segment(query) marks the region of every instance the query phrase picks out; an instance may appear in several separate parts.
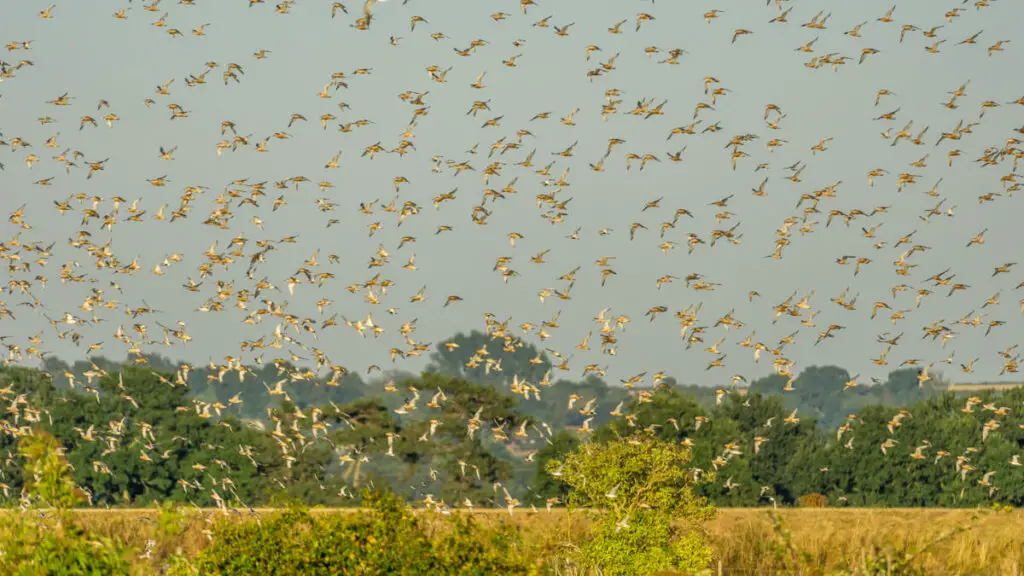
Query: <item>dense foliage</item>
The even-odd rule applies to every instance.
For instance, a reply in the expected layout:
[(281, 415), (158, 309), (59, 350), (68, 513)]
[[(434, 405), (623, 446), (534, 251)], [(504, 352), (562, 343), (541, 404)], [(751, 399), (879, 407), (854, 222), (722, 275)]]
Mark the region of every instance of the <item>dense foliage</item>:
[(368, 576), (430, 574), (461, 576), (496, 574), (529, 574), (533, 568), (528, 560), (515, 551), (518, 535), (507, 529), (488, 530), (475, 525), (469, 519), (455, 519), (444, 536), (432, 539), (406, 503), (389, 492), (366, 492), (364, 499), (368, 512), (314, 516), (304, 508), (290, 508), (257, 521), (238, 522), (228, 518), (217, 524), (212, 534), (213, 544), (202, 551), (193, 562), (179, 562), (174, 569), (177, 575), (197, 574), (222, 576), (260, 574), (271, 576), (357, 574)]
[(25, 515), (9, 515), (0, 524), (0, 573), (13, 576), (84, 575), (121, 575), (130, 573), (130, 564), (127, 558), (127, 550), (111, 539), (98, 537), (72, 525), (58, 531), (49, 521)]
[(694, 573), (709, 568), (713, 551), (699, 530), (701, 523), (713, 517), (714, 509), (706, 504), (706, 499), (695, 495), (692, 487), (700, 481), (686, 468), (691, 459), (690, 451), (682, 446), (649, 438), (616, 439), (603, 444), (588, 444), (568, 455), (563, 461), (551, 460), (546, 467), (554, 475), (563, 476), (572, 489), (568, 503), (570, 508), (587, 507), (596, 517), (590, 537), (569, 556), (573, 564), (587, 573), (593, 571), (611, 576), (650, 574), (670, 570)]
[[(386, 489), (363, 490), (360, 500), (364, 509), (350, 513), (314, 514), (299, 503), (269, 515), (227, 507), (220, 499), (221, 512), (200, 522), (209, 542), (187, 554), (166, 548), (188, 523), (186, 509), (162, 502), (144, 551), (124, 544), (118, 534), (89, 532), (69, 510), (89, 492), (74, 484), (72, 467), (60, 442), (42, 427), (21, 427), (17, 447), (26, 481), (20, 503), (28, 514), (8, 513), (0, 524), (0, 569), (9, 574), (171, 574), (179, 576), (202, 574), (403, 574), (434, 573), (455, 575), (569, 573), (580, 574), (647, 574), (666, 569), (707, 575), (712, 562), (723, 558), (706, 536), (704, 524), (716, 512), (696, 489), (717, 484), (716, 472), (695, 467), (688, 435), (680, 442), (657, 438), (654, 425), (641, 426), (636, 419), (655, 415), (634, 405), (624, 430), (608, 425), (568, 452), (554, 455), (544, 463), (546, 475), (565, 483), (555, 489), (569, 489), (565, 497), (547, 500), (568, 503), (567, 521), (581, 509), (591, 519), (582, 532), (564, 531), (554, 548), (525, 541), (515, 523), (478, 524), (472, 516), (456, 514), (442, 501), (425, 498), (434, 515), (416, 514), (403, 498)], [(834, 565), (837, 574), (924, 574), (923, 553), (965, 528), (961, 527), (918, 544), (868, 551)], [(827, 561), (803, 548), (778, 526), (766, 549), (773, 572), (816, 573)], [(772, 401), (756, 395), (746, 399), (735, 396), (723, 400), (722, 407), (771, 407)], [(644, 404), (686, 407), (688, 402), (669, 390), (661, 402), (650, 397)], [(815, 492), (799, 497), (801, 505), (824, 505), (828, 498)], [(743, 452), (727, 445), (727, 452), (714, 459), (743, 458)], [(510, 515), (519, 502), (504, 489)], [(799, 431), (799, 422), (791, 415), (782, 422)], [(739, 486), (729, 478), (723, 487), (730, 492)], [(995, 403), (984, 408), (1005, 414)], [(234, 489), (223, 478), (220, 489)], [(808, 438), (818, 433), (811, 425)], [(462, 383), (463, 391), (476, 390)]]
[(61, 452), (59, 444), (53, 436), (42, 430), (36, 429), (21, 437), (18, 448), (24, 462), (27, 481), (25, 488), (24, 503), (26, 509), (40, 509), (36, 514), (7, 514), (0, 523), (0, 573), (21, 576), (64, 574), (72, 575), (115, 574), (128, 574), (131, 568), (127, 556), (128, 550), (115, 540), (90, 534), (73, 521), (68, 509), (81, 500), (81, 490), (75, 486), (70, 475), (71, 468)]
[[(368, 383), (351, 374), (332, 384), (314, 377), (302, 382), (280, 377), (288, 367), (281, 361), (240, 371), (215, 365), (195, 367), (154, 356), (123, 365), (98, 358), (69, 365), (50, 359), (42, 369), (0, 367), (0, 397), (11, 403), (0, 425), (0, 449), (7, 455), (0, 469), (0, 496), (14, 504), (27, 484), (16, 443), (31, 426), (47, 430), (61, 447), (86, 506), (145, 506), (161, 501), (244, 508), (295, 499), (309, 505), (358, 506), (361, 488), (386, 486), (407, 500), (445, 502), (448, 506), (505, 507), (510, 496), (523, 508), (565, 501), (569, 486), (544, 472), (545, 462), (569, 453), (582, 442), (645, 434), (691, 448), (693, 472), (716, 472), (718, 481), (694, 486), (697, 494), (722, 507), (796, 503), (801, 496), (821, 492), (832, 506), (971, 506), (994, 503), (1024, 504), (1024, 483), (1011, 460), (1024, 442), (1020, 406), (1024, 392), (980, 396), (967, 412), (964, 398), (918, 382), (916, 369), (895, 370), (885, 383), (848, 388), (849, 374), (837, 367), (809, 367), (782, 393), (785, 380), (773, 375), (752, 382), (747, 394), (677, 383), (667, 376), (657, 387), (611, 386), (591, 374), (584, 381), (550, 380), (557, 367), (529, 344), (508, 353), (482, 333), (453, 337), (460, 349), (438, 346), (427, 372), (420, 375), (393, 372)], [(479, 356), (487, 347), (492, 369), (470, 368), (454, 350), (476, 350)]]

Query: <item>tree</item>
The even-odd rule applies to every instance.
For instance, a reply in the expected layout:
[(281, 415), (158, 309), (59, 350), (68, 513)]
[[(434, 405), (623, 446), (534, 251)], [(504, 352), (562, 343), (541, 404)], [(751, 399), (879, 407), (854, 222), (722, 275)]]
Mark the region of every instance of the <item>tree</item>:
[(26, 488), (30, 497), (35, 499), (46, 507), (51, 507), (63, 512), (83, 500), (83, 492), (76, 485), (70, 474), (71, 468), (57, 439), (45, 430), (36, 429), (19, 441), (19, 454), (24, 459), (25, 469)]
[[(166, 384), (173, 375), (146, 368), (125, 365), (91, 374), (92, 387), (88, 395), (72, 390), (58, 391), (49, 379), (38, 377), (38, 372), (4, 368), (0, 375), (11, 380), (10, 387), (27, 397), (28, 402), (22, 405), (20, 417), (48, 430), (66, 453), (74, 481), (90, 493), (93, 505), (136, 504), (146, 505), (156, 500), (194, 501), (198, 505), (213, 505), (208, 487), (229, 475), (234, 483), (231, 495), (250, 503), (264, 502), (273, 478), (268, 474), (283, 463), (281, 452), (275, 449), (270, 435), (244, 426), (230, 414), (217, 421), (202, 416), (187, 396), (187, 388)], [(252, 459), (238, 451), (245, 446), (251, 447)]]
[[(541, 380), (552, 366), (546, 355), (541, 353), (535, 346), (509, 336), (502, 338), (474, 330), (467, 335), (460, 332), (443, 343), (437, 345), (436, 350), (432, 352), (426, 372), (434, 372), (454, 377), (459, 377), (482, 383), (506, 385), (512, 381), (514, 376), (535, 383)], [(500, 369), (494, 368), (496, 362), (500, 362)], [(450, 342), (458, 345), (452, 347), (446, 346)], [(481, 359), (471, 363), (469, 361), (477, 358)]]
[[(711, 413), (709, 431), (714, 433), (716, 447), (744, 438), (741, 447), (743, 454), (738, 458), (730, 459), (728, 465), (721, 470), (720, 476), (729, 476), (741, 462), (749, 470), (749, 474), (737, 474), (736, 482), (743, 476), (749, 478), (750, 484), (739, 488), (747, 493), (746, 505), (755, 504), (770, 496), (780, 503), (793, 504), (800, 495), (820, 490), (822, 486), (820, 470), (828, 464), (825, 449), (825, 438), (813, 417), (800, 415), (798, 424), (786, 424), (785, 419), (792, 412), (784, 406), (782, 397), (751, 393), (746, 396), (735, 394), (727, 396)], [(721, 427), (715, 425), (724, 421), (736, 423), (735, 432), (721, 433)], [(763, 487), (770, 488), (762, 494)]]
[(648, 435), (638, 435), (601, 444), (585, 444), (562, 460), (551, 460), (546, 470), (553, 475), (560, 475), (572, 489), (569, 499), (570, 510), (586, 506), (596, 511), (596, 520), (591, 537), (570, 555), (570, 559), (583, 573), (594, 568), (607, 575), (630, 574), (648, 574), (669, 570), (692, 572), (706, 569), (711, 561), (711, 549), (699, 528), (700, 524), (714, 517), (714, 508), (693, 492), (694, 478), (686, 467), (692, 457), (690, 451), (682, 446), (657, 440)]
[[(463, 502), (467, 497), (472, 501), (493, 499), (492, 486), (497, 482), (504, 482), (512, 475), (512, 467), (508, 462), (497, 458), (484, 444), (484, 436), (512, 438), (518, 426), (526, 420), (515, 410), (519, 400), (491, 387), (477, 384), (461, 378), (454, 378), (435, 373), (424, 373), (420, 378), (403, 381), (402, 386), (442, 393), (446, 399), (439, 407), (440, 413), (431, 411), (431, 416), (403, 422), (403, 440), (414, 443), (429, 471), (435, 470), (431, 479), (441, 478), (441, 495), (453, 502)], [(425, 437), (430, 441), (424, 443), (417, 440)]]
[(547, 463), (552, 460), (564, 460), (568, 454), (577, 449), (580, 444), (579, 436), (563, 430), (556, 433), (543, 448), (539, 450), (535, 456), (535, 472), (532, 483), (532, 489), (536, 496), (543, 499), (556, 498), (561, 502), (565, 502), (571, 488), (559, 477), (553, 476), (547, 472)]

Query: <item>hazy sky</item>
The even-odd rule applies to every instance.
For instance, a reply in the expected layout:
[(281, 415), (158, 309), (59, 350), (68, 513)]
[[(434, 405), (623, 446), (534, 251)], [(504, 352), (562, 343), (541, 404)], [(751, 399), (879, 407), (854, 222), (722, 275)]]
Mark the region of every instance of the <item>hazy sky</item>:
[[(119, 325), (134, 338), (133, 322), (145, 322), (154, 341), (163, 339), (156, 322), (184, 321), (194, 341), (168, 349), (158, 344), (142, 348), (197, 363), (238, 354), (240, 340), (271, 339), (278, 319), (246, 325), (233, 297), (218, 314), (196, 310), (217, 293), (216, 281), (231, 281), (233, 291), (254, 289), (254, 281), (244, 278), (258, 240), (298, 235), (297, 243), (278, 245), (256, 272), (282, 290), (260, 295), (318, 322), (337, 312), (340, 325), (299, 339), (339, 363), (362, 373), (368, 364), (390, 365), (388, 348), (408, 349), (397, 329), (417, 318), (416, 342), (438, 343), (454, 332), (483, 328), (485, 312), (511, 319), (512, 333), (524, 322), (538, 324), (560, 310), (559, 327), (545, 343), (532, 333), (523, 338), (573, 357), (566, 377), (578, 377), (587, 363), (608, 367), (608, 381), (659, 369), (683, 381), (723, 386), (734, 373), (752, 379), (772, 372), (769, 353), (755, 365), (751, 349), (736, 344), (755, 330), (754, 340), (774, 349), (780, 338), (800, 330), (782, 355), (796, 362), (794, 369), (834, 362), (861, 376), (882, 378), (907, 358), (940, 363), (955, 352), (952, 365), (936, 367), (956, 382), (998, 379), (1003, 360), (996, 353), (1020, 341), (1023, 264), (992, 278), (994, 267), (1018, 259), (1020, 198), (999, 181), (1013, 170), (1012, 153), (995, 167), (976, 162), (987, 147), (1003, 148), (1024, 122), (1024, 106), (1008, 103), (1024, 95), (1015, 29), (1024, 19), (1024, 4), (1005, 0), (977, 10), (972, 3), (899, 2), (890, 23), (880, 22), (888, 2), (782, 2), (789, 22), (768, 24), (781, 13), (774, 3), (539, 0), (524, 16), (517, 1), (413, 0), (378, 3), (368, 32), (353, 27), (361, 7), (349, 0), (348, 13), (331, 17), (330, 1), (297, 0), (286, 15), (271, 2), (197, 0), (193, 6), (165, 1), (148, 12), (140, 2), (59, 2), (46, 20), (38, 15), (48, 2), (10, 2), (0, 20), (3, 43), (31, 41), (30, 50), (4, 50), (0, 55), (11, 66), (31, 60), (0, 83), (0, 133), (9, 146), (0, 152), (5, 213), (25, 204), (21, 242), (57, 243), (47, 265), (11, 277), (29, 281), (46, 311), (16, 305), (30, 299), (16, 290), (3, 299), (18, 319), (4, 318), (0, 333), (28, 348), (27, 337), (43, 331), (40, 348), (72, 361), (103, 341), (102, 354), (121, 358), (128, 347), (112, 337)], [(115, 310), (97, 309), (104, 323), (61, 327), (83, 334), (80, 347), (60, 338), (41, 313), (58, 320), (67, 312), (89, 319), (79, 307), (92, 287), (123, 303)], [(268, 182), (258, 205), (238, 204), (248, 193), (227, 204), (233, 217), (228, 230), (202, 224), (218, 205), (214, 202), (231, 181)], [(228, 270), (217, 266), (196, 293), (181, 285), (199, 275), (203, 254), (214, 241), (223, 254), (230, 240), (241, 233), (250, 242)], [(85, 251), (67, 245), (83, 228), (125, 264), (138, 256), (141, 269), (133, 275), (112, 275)], [(400, 92), (430, 92), (422, 98), (429, 110), (412, 129), (415, 147), (404, 157), (392, 153), (360, 158), (364, 148), (378, 142), (389, 151), (398, 145), (416, 107), (399, 99)], [(556, 191), (542, 182), (570, 169), (556, 199), (572, 199), (562, 224), (542, 219), (536, 196)], [(773, 325), (773, 309), (795, 290), (801, 296), (812, 290), (815, 328), (786, 316)], [(592, 321), (602, 307), (633, 321), (618, 333), (617, 355), (600, 354), (599, 325)], [(707, 327), (703, 343), (686, 350), (675, 314), (690, 304), (704, 303), (697, 324)], [(377, 306), (343, 289), (379, 273), (394, 283)], [(695, 105), (709, 102), (704, 77), (715, 77), (728, 92), (700, 112), (696, 133), (666, 139), (672, 128), (693, 122)], [(812, 233), (803, 234), (801, 197), (841, 180), (834, 197), (821, 198)], [(322, 288), (304, 282), (287, 294), (287, 280), (319, 248), (314, 272), (335, 274)], [(520, 148), (493, 155), (505, 164), (486, 186), (482, 180), (491, 143), (516, 141), (516, 130), (529, 129)], [(486, 204), (487, 225), (477, 225), (470, 218), (485, 188), (501, 190), (516, 177), (516, 193)], [(82, 211), (93, 203), (72, 201), (72, 211), (60, 216), (54, 203), (77, 193), (104, 198), (96, 210), (99, 216), (82, 227)], [(232, 121), (250, 144), (217, 157), (222, 121)], [(361, 338), (340, 317), (356, 320), (368, 313), (387, 331), (380, 338)], [(403, 176), (396, 206), (411, 200), (421, 211), (398, 226), (398, 215), (380, 208), (396, 197), (394, 179)], [(949, 268), (968, 289), (949, 296), (925, 278)], [(569, 301), (536, 295), (545, 288), (565, 289), (558, 277), (581, 265)], [(923, 337), (922, 327), (940, 319), (957, 333), (945, 347)], [(61, 284), (59, 266), (76, 260), (96, 284)], [(187, 218), (170, 223), (186, 186), (204, 186)], [(830, 211), (889, 207), (888, 212), (825, 225)], [(793, 216), (790, 241), (780, 260), (766, 258), (774, 249), (777, 229)], [(881, 367), (876, 335), (906, 333)], [(748, 155), (731, 168), (729, 140), (742, 133), (759, 137), (740, 147)], [(639, 99), (664, 100), (663, 116), (630, 115)], [(916, 243), (931, 248), (908, 257), (911, 276), (895, 275), (897, 257)], [(893, 297), (890, 287), (901, 283), (934, 291), (916, 309), (912, 289)], [(961, 121), (980, 123), (958, 141), (934, 144)], [(915, 136), (927, 126), (923, 145), (890, 140), (912, 120)], [(738, 226), (739, 245), (722, 240), (709, 248), (712, 230)], [(703, 350), (724, 335), (725, 367), (704, 369), (717, 356)], [(814, 56), (848, 57), (837, 70), (804, 66)], [(694, 272), (719, 285), (711, 292), (686, 288), (684, 278)], [(85, 154), (69, 172), (54, 158), (67, 147)], [(125, 198), (112, 231), (100, 229), (115, 196)], [(617, 112), (602, 121), (606, 89), (622, 92)], [(777, 130), (766, 127), (765, 106), (774, 103), (786, 113)], [(347, 88), (331, 89), (329, 99), (317, 97), (334, 72), (344, 72)], [(493, 267), (503, 255), (520, 275), (506, 283)], [(162, 311), (133, 321), (124, 311), (145, 302)], [(626, 154), (658, 155), (642, 169), (626, 169)], [(736, 331), (713, 326), (730, 309), (744, 326)], [(847, 287), (857, 309), (850, 312), (829, 301)], [(597, 259), (607, 255), (615, 273), (603, 288)], [(659, 239), (660, 225), (686, 207), (695, 218), (683, 217)], [(801, 27), (821, 9), (830, 15), (823, 30)], [(387, 266), (366, 267), (379, 245), (391, 254)], [(161, 277), (150, 272), (167, 255), (182, 255)], [(870, 257), (857, 276), (840, 256)], [(242, 66), (239, 83), (221, 80), (229, 62)], [(590, 80), (586, 74), (615, 55), (614, 69)], [(456, 199), (435, 210), (431, 198), (458, 188)], [(273, 183), (302, 175), (311, 181), (279, 191)], [(919, 218), (942, 200), (954, 215)], [(138, 198), (143, 222), (126, 222), (128, 206)], [(844, 329), (815, 347), (819, 332), (836, 323)], [(954, 322), (970, 312), (985, 315), (977, 327)], [(451, 68), (443, 83), (432, 80), (426, 67)], [(940, 105), (969, 81), (955, 110)], [(589, 168), (620, 137), (600, 173)], [(373, 123), (342, 134), (340, 123), (368, 119)], [(673, 47), (685, 49), (677, 65), (661, 63)], [(805, 167), (798, 183), (783, 168), (800, 161)], [(185, 86), (215, 61), (205, 85)], [(474, 169), (458, 175), (445, 164), (468, 161)], [(458, 55), (478, 38), (487, 42), (468, 57)], [(169, 104), (179, 104), (189, 116), (171, 120)], [(898, 192), (897, 174), (920, 175)], [(330, 213), (317, 210), (317, 199), (327, 199), (338, 207)], [(424, 366), (422, 358), (397, 361), (410, 371)], [(706, 242), (687, 254), (687, 233)], [(652, 322), (644, 315), (659, 304), (668, 310)], [(514, 165), (536, 148), (532, 169)], [(323, 296), (336, 302), (321, 314), (314, 305)], [(360, 203), (379, 200), (372, 215), (359, 212)], [(467, 115), (474, 101), (486, 101), (490, 109)], [(88, 163), (110, 159), (88, 180)], [(158, 150), (177, 146), (172, 162), (160, 158)], [(664, 274), (679, 278), (657, 290), (654, 282)], [(955, 4), (964, 11), (948, 23), (943, 15)], [(670, 162), (666, 154), (686, 147), (681, 163)], [(426, 302), (410, 303), (409, 298), (425, 285)], [(866, 20), (859, 39), (842, 33)], [(723, 12), (708, 24), (702, 15), (714, 6)], [(591, 331), (591, 352), (574, 348)], [(1014, 40), (989, 56), (985, 50), (1000, 40)], [(45, 103), (67, 92), (69, 107)], [(857, 65), (863, 47), (881, 51)], [(2, 238), (8, 240), (20, 230), (5, 222)], [(911, 243), (895, 248), (899, 238), (917, 229)], [(270, 137), (266, 154), (254, 151), (257, 141)], [(986, 228), (985, 244), (964, 247)], [(904, 320), (889, 321), (893, 310), (909, 309)], [(679, 244), (664, 255), (658, 246), (667, 239)], [(558, 123), (576, 107), (574, 127)], [(822, 138), (832, 138), (824, 152), (811, 152)], [(774, 138), (787, 140), (771, 153), (765, 144)], [(767, 175), (766, 196), (751, 193)], [(553, 155), (578, 141), (572, 157)], [(979, 120), (983, 101), (999, 103)], [(886, 169), (869, 188), (866, 173)], [(499, 126), (481, 128), (486, 119), (503, 116)], [(529, 260), (542, 250), (551, 250), (540, 265)], [(873, 302), (890, 304), (871, 320)], [(323, 167), (340, 150), (338, 170)], [(976, 44), (956, 44), (982, 29)], [(433, 173), (432, 156), (441, 155), (441, 173)], [(875, 107), (878, 89), (894, 92)], [(108, 129), (103, 116), (112, 112), (120, 118)], [(416, 272), (401, 268), (414, 252)], [(733, 195), (725, 209), (708, 203)], [(78, 129), (84, 114), (99, 124)], [(155, 88), (174, 78), (168, 96)], [(979, 357), (969, 375), (959, 365)], [(552, 161), (551, 177), (534, 174)], [(642, 211), (647, 202), (663, 197), (659, 207)], [(893, 121), (873, 119), (898, 108)], [(151, 218), (166, 203), (166, 221)], [(1004, 320), (986, 338), (989, 320)], [(796, 49), (818, 37), (809, 54)], [(485, 71), (482, 90), (469, 86)], [(40, 160), (30, 169), (24, 160), (29, 153)], [(994, 201), (979, 203), (978, 196), (995, 192)], [(308, 118), (287, 127), (292, 113)], [(637, 13), (650, 13), (638, 32)], [(551, 14), (548, 28), (531, 25)], [(1000, 291), (1000, 304), (981, 308)], [(15, 137), (32, 147), (11, 149)], [(146, 180), (167, 176), (164, 188)], [(513, 249), (510, 231), (524, 235)], [(323, 131), (318, 117), (334, 114)], [(564, 37), (553, 28), (573, 23)], [(271, 135), (282, 130), (292, 137), (280, 141)], [(442, 307), (450, 294), (465, 299)], [(732, 40), (734, 29), (754, 33)], [(901, 26), (916, 26), (900, 41)], [(607, 30), (626, 19), (617, 36)], [(565, 237), (582, 226), (577, 242)], [(941, 39), (937, 55), (925, 49)]]

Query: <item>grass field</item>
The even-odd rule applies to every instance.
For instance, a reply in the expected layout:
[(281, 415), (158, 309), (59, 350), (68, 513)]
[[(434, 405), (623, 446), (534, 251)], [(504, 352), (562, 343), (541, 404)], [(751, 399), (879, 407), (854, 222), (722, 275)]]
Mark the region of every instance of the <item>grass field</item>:
[[(919, 555), (918, 564), (929, 574), (980, 574), (1001, 575), (1024, 574), (1024, 512), (947, 509), (779, 509), (777, 513), (785, 529), (790, 531), (793, 550), (803, 557), (801, 574), (827, 574), (845, 562), (860, 563), (866, 557), (883, 557), (888, 553), (896, 555), (920, 548), (959, 525), (969, 525), (971, 529), (936, 543), (933, 548)], [(722, 574), (779, 574), (784, 565), (777, 559), (775, 542), (783, 542), (773, 535), (772, 523), (767, 509), (721, 509), (707, 528), (716, 556), (716, 569)], [(509, 522), (520, 528), (525, 543), (539, 556), (556, 553), (561, 542), (583, 537), (586, 522), (580, 512), (569, 516), (563, 509), (550, 512), (517, 511), (511, 516), (504, 510), (473, 511), (476, 522)], [(116, 537), (141, 550), (156, 531), (156, 510), (79, 510), (76, 515), (83, 525), (99, 534)], [(162, 540), (154, 551), (154, 558), (164, 557), (179, 548), (191, 556), (209, 543), (203, 531), (222, 514), (214, 510), (194, 509), (185, 530), (175, 537)], [(314, 514), (350, 513), (344, 509), (313, 509)], [(423, 519), (429, 524), (436, 514), (423, 512)], [(270, 514), (273, 510), (257, 510), (261, 514)], [(241, 521), (246, 515), (231, 515)]]
[[(960, 525), (969, 525), (971, 529), (935, 543), (933, 548), (920, 555), (919, 565), (929, 574), (970, 574), (1015, 575), (1024, 574), (1024, 511), (1000, 512), (948, 509), (791, 509), (778, 511), (795, 547), (810, 556), (809, 567), (822, 571), (846, 561), (859, 562), (866, 556), (883, 556), (888, 552), (896, 554), (920, 549)], [(709, 526), (713, 544), (726, 573), (765, 574), (772, 572), (772, 526), (765, 510), (727, 509), (721, 511), (715, 521)]]

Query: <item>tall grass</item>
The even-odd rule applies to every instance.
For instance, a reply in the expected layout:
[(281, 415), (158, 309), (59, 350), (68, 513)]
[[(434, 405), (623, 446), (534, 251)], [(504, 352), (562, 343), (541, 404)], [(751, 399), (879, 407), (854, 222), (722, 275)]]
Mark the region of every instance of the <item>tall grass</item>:
[[(865, 563), (913, 557), (911, 565), (930, 575), (962, 575), (975, 574), (1008, 575), (1024, 574), (1024, 512), (922, 509), (780, 509), (776, 513), (799, 560), (799, 573), (806, 575), (844, 573), (862, 574)], [(718, 557), (724, 574), (769, 574), (797, 572), (788, 553), (782, 559), (776, 548), (783, 538), (765, 510), (734, 509), (720, 511), (719, 517), (709, 524)]]

